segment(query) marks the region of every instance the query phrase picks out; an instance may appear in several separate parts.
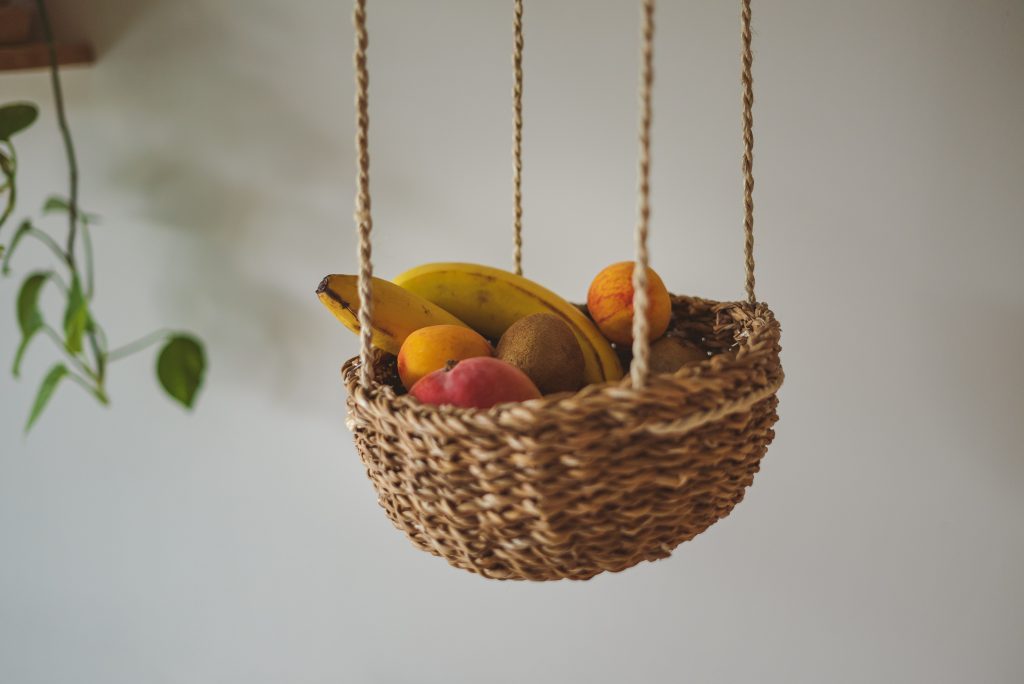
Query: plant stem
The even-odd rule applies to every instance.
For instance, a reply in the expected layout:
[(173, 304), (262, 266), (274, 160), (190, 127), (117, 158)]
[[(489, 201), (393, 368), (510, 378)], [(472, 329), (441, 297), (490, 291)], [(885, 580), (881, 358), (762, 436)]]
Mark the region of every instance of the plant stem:
[(55, 284), (61, 291), (66, 298), (69, 294), (69, 287), (62, 279), (60, 275), (55, 271), (49, 271), (47, 273), (49, 280)]
[[(66, 254), (51, 236), (38, 228), (32, 227), (26, 231), (26, 234), (36, 238), (43, 243), (53, 251), (57, 257), (66, 263), (68, 263)], [(70, 262), (68, 265), (71, 266)]]
[(98, 342), (95, 334), (92, 330), (88, 330), (86, 336), (93, 354), (96, 361), (97, 375), (97, 381), (100, 386), (104, 383), (106, 368), (108, 357), (101, 348)]
[(109, 405), (109, 399), (103, 389), (103, 388), (97, 385), (93, 385), (83, 378), (70, 370), (67, 376), (92, 394), (102, 405)]
[(104, 357), (106, 357), (109, 347), (106, 333), (97, 321), (93, 320), (92, 322), (94, 331), (99, 348), (102, 350)]
[(166, 338), (173, 334), (173, 331), (168, 329), (160, 329), (134, 341), (110, 351), (107, 355), (107, 359), (111, 362), (118, 360), (142, 350), (149, 346)]
[(81, 227), (83, 250), (85, 257), (85, 280), (86, 296), (87, 300), (91, 301), (94, 295), (94, 263), (91, 233), (89, 226), (89, 222), (83, 217), (81, 221)]
[(69, 228), (66, 251), (68, 261), (73, 267), (75, 260), (74, 249), (78, 220), (78, 170), (75, 152), (66, 116), (55, 41), (45, 0), (36, 0), (44, 36), (47, 43), (50, 59), (50, 69), (52, 88), (57, 112), (58, 124), (61, 131), (69, 168)]
[(101, 381), (97, 374), (77, 357), (69, 351), (64, 341), (56, 331), (48, 325), (44, 325), (41, 329), (47, 334), (57, 347), (61, 350), (77, 369), (94, 381), (99, 385)]
[[(68, 205), (69, 227), (65, 252), (65, 259), (72, 273), (72, 281), (78, 274), (75, 253), (75, 242), (79, 220), (78, 195), (78, 169), (75, 151), (66, 114), (55, 40), (45, 0), (36, 0), (43, 32), (48, 48), (50, 60), (50, 74), (58, 121), (67, 158), (69, 175), (69, 192)], [(106, 359), (100, 348), (94, 330), (88, 330), (87, 337), (96, 360), (97, 370), (96, 374), (97, 390), (102, 396), (106, 365)], [(90, 241), (87, 250), (89, 293), (91, 298), (92, 284), (92, 250)]]
[(17, 195), (17, 190), (15, 177), (15, 173), (17, 162), (16, 154), (13, 146), (8, 140), (6, 145), (8, 152), (7, 156), (10, 164), (10, 173), (5, 173), (6, 179), (5, 187), (8, 193), (6, 206), (0, 218), (0, 229), (4, 225), (9, 218), (15, 207)]
[(55, 271), (51, 271), (49, 277), (50, 281), (54, 283), (61, 291), (65, 298), (69, 296), (69, 288), (67, 284), (62, 280), (59, 274)]

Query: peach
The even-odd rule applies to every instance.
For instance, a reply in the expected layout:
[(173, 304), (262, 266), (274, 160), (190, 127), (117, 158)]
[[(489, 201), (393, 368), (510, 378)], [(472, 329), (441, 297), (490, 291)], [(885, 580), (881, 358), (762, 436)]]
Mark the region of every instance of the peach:
[(476, 357), (452, 363), (424, 377), (412, 387), (409, 393), (423, 403), (485, 409), (503, 403), (524, 401), (541, 397), (541, 393), (532, 381), (522, 371), (508, 363), (492, 357)]
[(492, 356), (492, 349), (490, 343), (478, 333), (464, 326), (444, 324), (424, 327), (410, 333), (401, 346), (397, 361), (398, 372), (404, 386), (409, 390), (423, 377), (446, 366), (449, 361), (459, 361), (473, 357)]
[[(595, 277), (588, 291), (587, 306), (590, 315), (604, 336), (616, 344), (627, 345), (632, 343), (633, 307), (634, 289), (632, 283), (634, 262), (629, 261), (613, 264), (605, 268)], [(671, 317), (671, 298), (662, 280), (653, 269), (648, 268), (648, 309), (649, 339), (653, 340), (662, 336), (667, 330)]]

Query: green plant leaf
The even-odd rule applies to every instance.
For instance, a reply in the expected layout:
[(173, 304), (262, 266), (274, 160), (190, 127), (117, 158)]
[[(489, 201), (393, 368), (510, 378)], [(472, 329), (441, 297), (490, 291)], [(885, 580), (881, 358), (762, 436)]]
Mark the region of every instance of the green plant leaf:
[(43, 207), (43, 213), (50, 213), (56, 211), (68, 211), (70, 206), (67, 200), (63, 197), (56, 195), (51, 195), (45, 200)]
[(12, 376), (16, 379), (20, 377), (21, 364), (25, 353), (30, 343), (35, 338), (35, 333), (23, 337), (16, 351), (12, 368)]
[(23, 336), (29, 336), (43, 326), (43, 318), (38, 306), (39, 297), (43, 286), (50, 277), (52, 272), (34, 272), (28, 276), (22, 284), (17, 299), (17, 315), (19, 326)]
[(45, 377), (38, 391), (25, 427), (25, 433), (29, 431), (47, 405), (61, 379), (68, 374), (68, 370), (61, 362), (52, 367)]
[(2, 268), (2, 272), (5, 276), (10, 274), (10, 261), (14, 253), (16, 248), (25, 235), (31, 230), (32, 226), (31, 222), (26, 219), (17, 228), (5, 252)]
[[(51, 195), (44, 203), (42, 210), (44, 214), (55, 212), (66, 212), (70, 211), (70, 203), (66, 198), (58, 195)], [(94, 224), (99, 221), (99, 215), (83, 212), (79, 206), (78, 213), (79, 217), (86, 223)]]
[(0, 107), (0, 140), (9, 140), (11, 136), (32, 125), (38, 116), (38, 109), (34, 104), (22, 102), (10, 104)]
[(17, 299), (17, 316), (22, 338), (17, 350), (12, 368), (12, 375), (17, 378), (20, 374), (20, 365), (25, 352), (34, 336), (43, 327), (43, 318), (38, 306), (38, 302), (42, 287), (52, 274), (48, 272), (36, 272), (28, 276), (20, 288)]
[(65, 342), (70, 353), (77, 354), (83, 350), (83, 336), (89, 326), (89, 316), (87, 303), (77, 275), (73, 277), (70, 289), (68, 293), (68, 301), (64, 319)]
[(163, 388), (169, 395), (187, 408), (191, 408), (202, 383), (206, 367), (205, 355), (202, 343), (197, 339), (189, 335), (176, 335), (169, 339), (160, 352), (157, 361), (157, 376)]

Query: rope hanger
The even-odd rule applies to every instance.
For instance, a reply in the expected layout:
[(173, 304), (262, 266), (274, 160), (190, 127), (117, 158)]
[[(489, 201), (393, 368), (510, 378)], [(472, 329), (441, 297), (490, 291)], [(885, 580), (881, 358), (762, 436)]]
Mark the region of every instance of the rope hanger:
[(354, 216), (358, 231), (359, 269), (358, 278), (360, 341), (360, 384), (368, 390), (372, 384), (371, 362), (373, 303), (372, 296), (372, 248), (370, 236), (372, 230), (371, 199), (369, 185), (369, 170), (368, 131), (369, 127), (368, 98), (369, 79), (366, 57), (368, 42), (366, 23), (365, 0), (356, 0), (353, 17), (355, 32), (354, 62), (355, 68), (356, 92), (355, 98), (357, 133), (356, 138), (357, 164), (357, 187)]
[[(638, 217), (634, 232), (635, 262), (633, 273), (634, 296), (632, 386), (638, 390), (645, 385), (649, 374), (648, 305), (647, 289), (649, 262), (648, 240), (650, 209), (650, 133), (652, 113), (651, 97), (653, 80), (654, 0), (642, 0), (639, 149), (638, 162)], [(366, 26), (366, 0), (355, 0), (353, 19), (355, 30), (354, 58), (356, 89), (355, 101), (356, 117), (357, 187), (354, 218), (357, 226), (360, 269), (358, 273), (360, 342), (359, 383), (368, 390), (372, 385), (371, 352), (373, 306), (372, 291), (371, 199), (369, 185), (369, 128), (368, 97), (369, 79), (366, 57), (368, 38)], [(753, 96), (751, 34), (751, 0), (741, 0), (742, 122), (744, 152), (742, 158), (744, 214), (745, 286), (748, 306), (755, 307), (753, 241)], [(514, 129), (513, 156), (514, 249), (513, 258), (515, 273), (522, 275), (522, 106), (523, 0), (513, 0), (513, 61), (514, 83), (513, 89)]]
[(513, 101), (514, 114), (513, 119), (514, 134), (513, 151), (514, 220), (514, 272), (518, 275), (522, 275), (522, 203), (521, 184), (522, 162), (522, 107), (523, 77), (522, 62), (524, 41), (522, 20), (523, 12), (523, 0), (513, 0), (514, 13), (513, 30), (514, 34), (513, 51), (513, 70), (514, 74)]
[(654, 0), (643, 0), (642, 7), (641, 73), (639, 90), (640, 108), (638, 170), (638, 217), (634, 232), (635, 260), (632, 276), (633, 295), (632, 347), (633, 359), (630, 370), (632, 384), (635, 389), (643, 388), (649, 375), (648, 302), (648, 272), (649, 264), (648, 240), (650, 209), (650, 136), (652, 113), (654, 12)]
[[(737, 303), (680, 295), (670, 297), (675, 311), (667, 335), (692, 342), (705, 356), (698, 366), (651, 377), (646, 281), (655, 277), (649, 269), (650, 168), (655, 0), (641, 0), (637, 182), (637, 211), (635, 225), (634, 361), (630, 379), (588, 385), (573, 395), (554, 394), (520, 404), (502, 405), (490, 410), (440, 410), (399, 392), (389, 381), (394, 360), (371, 349), (372, 294), (371, 207), (369, 184), (366, 0), (354, 0), (357, 176), (355, 216), (359, 234), (360, 354), (346, 362), (341, 372), (348, 392), (348, 421), (357, 451), (387, 516), (418, 548), (444, 558), (452, 565), (489, 578), (507, 580), (582, 580), (663, 558), (725, 516), (743, 499), (773, 438), (783, 369), (779, 356), (781, 328), (770, 309), (754, 297), (750, 0), (738, 0), (742, 10), (742, 93), (744, 244), (746, 297)], [(505, 0), (512, 5), (513, 30), (512, 269), (522, 271), (523, 0)], [(495, 518), (495, 500), (502, 504)]]
[(744, 150), (742, 167), (744, 178), (744, 221), (745, 243), (744, 243), (747, 303), (752, 307), (756, 305), (754, 272), (755, 264), (753, 255), (754, 243), (753, 231), (754, 223), (754, 215), (753, 192), (754, 188), (753, 165), (753, 94), (751, 34), (751, 0), (741, 0), (742, 73), (741, 77), (743, 89), (742, 103), (743, 107), (743, 138)]

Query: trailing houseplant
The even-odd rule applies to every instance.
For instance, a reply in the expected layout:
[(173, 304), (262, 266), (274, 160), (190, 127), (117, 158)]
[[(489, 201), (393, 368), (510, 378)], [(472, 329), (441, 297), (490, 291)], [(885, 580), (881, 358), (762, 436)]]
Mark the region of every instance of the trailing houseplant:
[[(122, 346), (111, 348), (92, 307), (96, 279), (90, 230), (97, 218), (81, 210), (78, 201), (78, 169), (74, 146), (65, 110), (53, 33), (44, 0), (37, 0), (39, 18), (50, 53), (50, 75), (58, 126), (61, 134), (68, 167), (68, 196), (52, 195), (42, 206), (42, 214), (61, 213), (67, 217), (67, 232), (60, 241), (31, 218), (22, 219), (13, 232), (4, 231), (16, 208), (18, 159), (13, 140), (16, 135), (33, 125), (39, 115), (35, 104), (21, 102), (0, 106), (0, 260), (0, 269), (5, 277), (12, 273), (12, 259), (25, 240), (37, 240), (53, 254), (55, 264), (31, 270), (24, 278), (18, 291), (16, 311), (21, 340), (13, 359), (12, 376), (19, 378), (23, 358), (30, 345), (41, 337), (50, 339), (61, 360), (53, 364), (42, 380), (25, 424), (26, 433), (34, 425), (59, 385), (65, 379), (76, 383), (103, 405), (110, 403), (106, 387), (109, 365), (158, 343), (163, 343), (157, 358), (156, 373), (160, 384), (168, 395), (189, 409), (193, 406), (204, 376), (206, 363), (203, 345), (193, 334), (161, 329)], [(59, 325), (52, 325), (41, 304), (41, 295), (46, 288), (57, 289), (64, 303)]]

